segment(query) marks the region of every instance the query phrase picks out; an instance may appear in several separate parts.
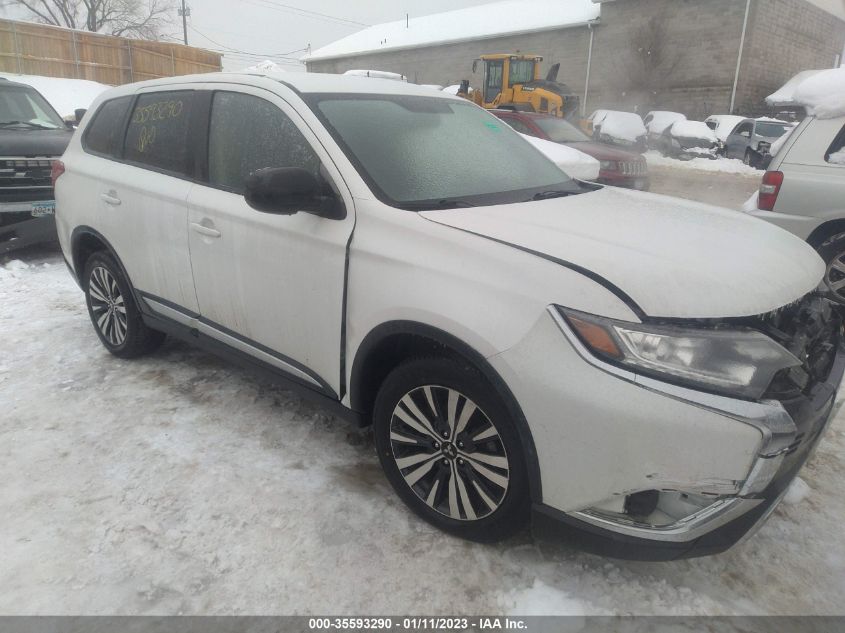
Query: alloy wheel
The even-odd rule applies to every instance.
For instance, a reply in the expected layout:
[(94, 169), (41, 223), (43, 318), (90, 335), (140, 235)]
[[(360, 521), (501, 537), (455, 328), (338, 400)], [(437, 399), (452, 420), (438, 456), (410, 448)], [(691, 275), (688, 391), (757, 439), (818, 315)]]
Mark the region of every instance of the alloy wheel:
[(454, 520), (471, 521), (490, 515), (499, 508), (508, 489), (510, 468), (508, 456), (499, 432), (486, 414), (469, 398), (455, 389), (428, 384), (414, 389), (404, 395), (393, 410), (390, 426), (390, 440), (393, 458), (405, 482), (417, 496), (435, 511)]
[(840, 252), (830, 260), (827, 266), (825, 277), (825, 284), (838, 301), (845, 302), (845, 252)]
[(98, 266), (92, 269), (89, 279), (88, 292), (95, 323), (104, 338), (113, 346), (120, 346), (126, 340), (127, 326), (127, 314), (125, 302), (115, 278), (107, 268)]

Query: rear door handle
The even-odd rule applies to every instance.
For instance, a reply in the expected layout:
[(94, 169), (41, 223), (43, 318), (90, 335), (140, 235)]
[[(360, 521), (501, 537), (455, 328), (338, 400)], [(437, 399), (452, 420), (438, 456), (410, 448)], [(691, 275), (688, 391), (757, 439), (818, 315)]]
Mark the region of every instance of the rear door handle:
[(217, 238), (221, 237), (221, 233), (217, 230), (198, 223), (191, 223), (190, 225), (193, 230), (198, 233), (205, 236), (213, 238)]
[(116, 195), (115, 191), (112, 191), (108, 193), (101, 194), (101, 199), (107, 204), (111, 206), (120, 206), (123, 202)]

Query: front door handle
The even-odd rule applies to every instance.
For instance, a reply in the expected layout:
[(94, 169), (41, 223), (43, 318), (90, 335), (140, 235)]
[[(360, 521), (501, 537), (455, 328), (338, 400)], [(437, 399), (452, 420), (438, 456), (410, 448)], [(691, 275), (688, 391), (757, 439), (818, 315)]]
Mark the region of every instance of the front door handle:
[(220, 231), (198, 223), (191, 223), (190, 225), (193, 230), (198, 233), (205, 236), (213, 238), (217, 238), (221, 237)]
[(117, 196), (116, 192), (112, 190), (111, 192), (101, 194), (101, 199), (107, 204), (111, 206), (119, 206), (123, 203)]

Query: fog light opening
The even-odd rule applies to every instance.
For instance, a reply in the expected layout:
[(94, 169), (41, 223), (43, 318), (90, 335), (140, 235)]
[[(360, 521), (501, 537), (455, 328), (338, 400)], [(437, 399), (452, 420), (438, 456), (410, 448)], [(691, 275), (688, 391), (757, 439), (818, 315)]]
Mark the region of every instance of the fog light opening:
[(586, 512), (611, 521), (653, 529), (669, 528), (687, 522), (709, 508), (724, 501), (728, 497), (671, 490), (648, 490), (626, 495), (622, 504), (619, 497), (591, 508)]

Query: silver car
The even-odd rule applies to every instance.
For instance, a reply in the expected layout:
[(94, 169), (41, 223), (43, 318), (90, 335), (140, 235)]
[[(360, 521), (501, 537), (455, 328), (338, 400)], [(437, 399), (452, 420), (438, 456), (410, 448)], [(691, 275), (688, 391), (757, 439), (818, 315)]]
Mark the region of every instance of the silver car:
[(775, 141), (795, 127), (793, 123), (767, 118), (746, 119), (737, 125), (727, 138), (725, 145), (725, 155), (729, 158), (741, 159), (746, 164), (756, 168), (762, 168), (764, 158), (769, 155), (771, 146)]
[(845, 117), (826, 119), (808, 117), (787, 137), (774, 145), (774, 155), (764, 176), (755, 208), (745, 209), (751, 214), (778, 225), (805, 240), (817, 250), (826, 263), (825, 285), (833, 298), (845, 303)]

